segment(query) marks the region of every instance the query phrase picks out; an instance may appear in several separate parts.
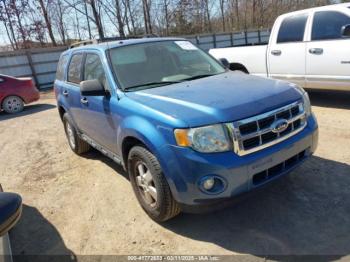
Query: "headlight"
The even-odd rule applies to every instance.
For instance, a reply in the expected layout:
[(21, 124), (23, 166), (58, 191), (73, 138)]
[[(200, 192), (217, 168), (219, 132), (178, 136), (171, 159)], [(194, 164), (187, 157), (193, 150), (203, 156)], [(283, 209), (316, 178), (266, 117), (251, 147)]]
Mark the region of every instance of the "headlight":
[(303, 103), (305, 112), (307, 116), (310, 116), (311, 114), (311, 105), (309, 97), (307, 92), (304, 91), (303, 96)]
[(195, 150), (199, 152), (206, 153), (220, 152), (229, 151), (232, 146), (228, 134), (226, 127), (223, 125), (219, 124), (217, 125), (207, 126), (203, 127), (187, 129), (175, 129), (174, 133), (176, 141), (179, 146), (187, 147), (191, 147)]
[(309, 97), (307, 92), (301, 87), (295, 84), (291, 83), (290, 84), (291, 86), (295, 88), (301, 93), (303, 100), (303, 102), (304, 110), (307, 116), (311, 115), (311, 105)]

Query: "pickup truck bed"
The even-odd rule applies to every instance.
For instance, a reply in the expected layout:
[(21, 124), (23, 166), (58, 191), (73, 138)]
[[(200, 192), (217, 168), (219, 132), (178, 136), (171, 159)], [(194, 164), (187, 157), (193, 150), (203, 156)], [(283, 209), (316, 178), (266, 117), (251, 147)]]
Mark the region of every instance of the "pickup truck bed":
[[(266, 54), (268, 45), (256, 45), (258, 46), (234, 47), (222, 48), (212, 49), (208, 52), (212, 55), (217, 58), (226, 58), (230, 62), (232, 70), (238, 69), (239, 64), (244, 66), (241, 71), (249, 73), (253, 73), (259, 76), (267, 76)], [(242, 70), (245, 68), (247, 70)]]

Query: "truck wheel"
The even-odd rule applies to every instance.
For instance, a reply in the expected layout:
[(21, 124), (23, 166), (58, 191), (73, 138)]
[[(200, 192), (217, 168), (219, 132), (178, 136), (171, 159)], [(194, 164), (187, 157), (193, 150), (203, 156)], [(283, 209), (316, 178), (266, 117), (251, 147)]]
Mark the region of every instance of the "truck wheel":
[(237, 63), (231, 63), (230, 66), (230, 70), (233, 71), (240, 71), (246, 74), (250, 74), (249, 73), (247, 69), (244, 65)]
[(5, 98), (2, 104), (2, 107), (5, 112), (10, 114), (17, 113), (18, 113), (22, 111), (24, 107), (24, 103), (22, 99), (20, 97), (16, 96), (9, 96)]
[(155, 156), (145, 148), (141, 146), (135, 146), (130, 150), (128, 158), (128, 170), (131, 183), (136, 196), (140, 204), (147, 214), (154, 220), (158, 222), (162, 222), (170, 219), (180, 213), (180, 208), (178, 204), (174, 199), (168, 184), (163, 174), (159, 163)]
[(90, 150), (90, 145), (83, 140), (79, 137), (74, 126), (71, 121), (69, 116), (66, 112), (63, 117), (63, 122), (66, 135), (69, 145), (73, 152), (74, 152), (79, 155), (80, 155)]

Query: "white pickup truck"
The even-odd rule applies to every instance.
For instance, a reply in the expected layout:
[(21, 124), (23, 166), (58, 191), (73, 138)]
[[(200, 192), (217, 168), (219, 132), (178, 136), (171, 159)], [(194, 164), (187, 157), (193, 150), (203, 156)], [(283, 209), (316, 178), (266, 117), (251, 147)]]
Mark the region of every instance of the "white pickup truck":
[(218, 59), (226, 58), (230, 64), (230, 70), (238, 70), (251, 74), (285, 80), (295, 83), (305, 88), (345, 90), (350, 90), (350, 3), (314, 8), (285, 14), (278, 17), (272, 29), (268, 45), (211, 49), (209, 53)]

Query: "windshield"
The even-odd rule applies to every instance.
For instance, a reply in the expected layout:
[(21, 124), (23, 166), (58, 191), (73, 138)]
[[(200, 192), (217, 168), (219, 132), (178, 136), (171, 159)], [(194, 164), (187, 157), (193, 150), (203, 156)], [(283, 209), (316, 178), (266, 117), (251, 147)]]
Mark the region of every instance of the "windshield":
[(161, 86), (169, 84), (192, 80), (226, 72), (224, 67), (218, 62), (203, 51), (198, 48), (188, 41), (162, 41), (160, 42), (154, 42), (131, 45), (123, 47), (114, 48), (110, 50), (110, 55), (112, 66), (118, 82), (123, 90), (136, 90)]

